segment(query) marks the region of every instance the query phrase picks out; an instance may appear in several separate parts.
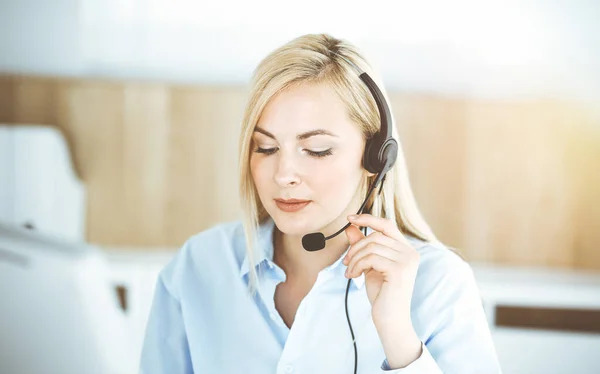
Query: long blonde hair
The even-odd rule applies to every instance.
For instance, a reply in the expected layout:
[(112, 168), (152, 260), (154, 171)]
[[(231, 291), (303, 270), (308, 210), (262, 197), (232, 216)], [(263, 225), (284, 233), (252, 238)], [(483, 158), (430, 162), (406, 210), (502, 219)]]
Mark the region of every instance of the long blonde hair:
[[(242, 222), (245, 234), (247, 255), (249, 268), (249, 290), (253, 295), (257, 288), (258, 278), (254, 261), (254, 252), (257, 247), (257, 232), (259, 227), (269, 216), (259, 198), (250, 170), (250, 162), (253, 131), (263, 110), (272, 97), (295, 84), (306, 83), (323, 83), (330, 84), (347, 107), (350, 118), (358, 127), (366, 140), (374, 135), (380, 128), (380, 117), (376, 103), (367, 87), (360, 79), (355, 66), (372, 77), (389, 103), (389, 99), (379, 76), (369, 65), (356, 48), (345, 40), (335, 38), (327, 34), (308, 34), (296, 38), (271, 52), (262, 60), (254, 71), (242, 122), (239, 147), (240, 197), (243, 214)], [(402, 233), (427, 242), (439, 242), (422, 216), (419, 210), (411, 189), (405, 160), (392, 115), (392, 133), (399, 146), (398, 157), (392, 169), (387, 172), (382, 194), (372, 193), (363, 211), (395, 222)], [(365, 178), (365, 183), (361, 188), (364, 197), (375, 176)]]

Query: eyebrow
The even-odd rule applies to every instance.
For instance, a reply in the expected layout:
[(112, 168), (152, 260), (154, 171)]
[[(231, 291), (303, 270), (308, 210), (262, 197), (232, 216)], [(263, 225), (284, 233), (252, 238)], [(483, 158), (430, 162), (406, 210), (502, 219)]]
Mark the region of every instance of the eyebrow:
[[(297, 140), (303, 140), (313, 136), (320, 135), (327, 135), (335, 137), (339, 137), (338, 136), (324, 129), (318, 129), (300, 134), (296, 136)], [(263, 134), (273, 139), (276, 139), (274, 135), (267, 131), (257, 126), (256, 126), (254, 130), (256, 132), (262, 133)]]

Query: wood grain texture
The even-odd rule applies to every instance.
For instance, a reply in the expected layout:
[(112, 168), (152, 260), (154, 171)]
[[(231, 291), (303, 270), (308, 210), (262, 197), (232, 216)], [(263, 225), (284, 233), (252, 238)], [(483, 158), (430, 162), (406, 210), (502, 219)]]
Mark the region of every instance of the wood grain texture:
[[(552, 100), (510, 101), (438, 96), (413, 93), (390, 92), (391, 105), (407, 160), (413, 189), (424, 215), (442, 241), (461, 250), (468, 259), (498, 263), (600, 270), (600, 102), (571, 102)], [(4, 123), (53, 125), (62, 130), (71, 149), (76, 170), (88, 189), (87, 240), (102, 245), (145, 246), (179, 246), (190, 236), (220, 222), (239, 219), (237, 153), (240, 124), (247, 93), (245, 87), (220, 87), (174, 85), (160, 83), (21, 76), (0, 76), (0, 120)]]
[(524, 329), (535, 329), (549, 331), (574, 332), (592, 334), (600, 334), (600, 310), (594, 309), (552, 308), (546, 308), (498, 305), (494, 314), (495, 318), (494, 323), (495, 327), (506, 327)]

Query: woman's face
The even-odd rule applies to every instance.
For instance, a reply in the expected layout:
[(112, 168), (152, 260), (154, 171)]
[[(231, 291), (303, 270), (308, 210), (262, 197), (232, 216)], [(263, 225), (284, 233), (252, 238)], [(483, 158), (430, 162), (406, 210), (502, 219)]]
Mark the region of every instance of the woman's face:
[[(274, 96), (264, 109), (253, 134), (252, 151), (250, 163), (251, 173), (261, 201), (281, 232), (290, 235), (303, 235), (310, 232), (321, 231), (328, 236), (347, 223), (346, 215), (356, 213), (361, 204), (360, 187), (363, 176), (372, 175), (362, 168), (362, 157), (365, 143), (359, 129), (349, 118), (345, 107), (332, 88), (323, 84), (305, 84), (295, 86)], [(304, 208), (293, 212), (285, 211), (277, 205), (275, 199), (290, 199), (311, 200)], [(309, 135), (316, 130), (322, 130), (323, 134)]]

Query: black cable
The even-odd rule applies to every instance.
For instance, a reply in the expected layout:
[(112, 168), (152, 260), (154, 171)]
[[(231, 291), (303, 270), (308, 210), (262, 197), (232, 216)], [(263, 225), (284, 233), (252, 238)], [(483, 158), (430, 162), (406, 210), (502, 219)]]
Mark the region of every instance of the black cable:
[[(352, 278), (350, 278), (347, 285), (345, 297), (345, 307), (346, 315), (352, 339), (354, 347), (355, 360), (354, 363), (354, 374), (357, 374), (357, 367), (358, 355), (357, 350), (356, 341), (350, 320), (348, 310), (348, 294)], [(363, 203), (360, 209), (358, 214), (362, 211), (365, 206), (369, 196), (377, 185), (379, 179), (382, 173), (379, 173), (375, 181), (371, 187), (366, 199)], [(386, 175), (384, 173), (378, 193), (381, 194)], [(367, 234), (367, 226), (362, 227), (365, 237)], [(369, 208), (366, 213), (371, 213)]]
[(355, 357), (354, 364), (354, 374), (358, 373), (357, 372), (357, 348), (355, 339), (348, 312), (348, 303), (347, 305), (348, 297), (348, 293), (350, 285), (352, 279), (351, 277), (348, 281), (347, 287), (346, 291), (345, 302), (346, 315), (351, 334), (353, 343), (354, 343), (354, 353)]
[[(348, 310), (348, 294), (352, 278), (350, 278), (347, 285), (345, 297), (345, 307), (346, 315), (351, 335), (354, 347), (354, 354), (355, 358), (354, 363), (354, 374), (357, 374), (357, 364), (358, 356), (356, 342), (354, 334), (350, 320)], [(363, 231), (366, 236), (367, 227), (363, 227)]]

